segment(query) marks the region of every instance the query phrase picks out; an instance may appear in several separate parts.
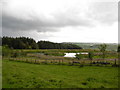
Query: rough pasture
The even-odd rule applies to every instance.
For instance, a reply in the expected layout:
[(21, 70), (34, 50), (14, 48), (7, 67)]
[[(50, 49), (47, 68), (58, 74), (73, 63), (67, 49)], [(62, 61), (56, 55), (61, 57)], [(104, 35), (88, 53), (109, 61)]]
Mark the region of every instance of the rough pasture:
[(44, 65), (32, 64), (21, 62), (11, 61), (7, 60), (3, 60), (3, 79), (2, 77), (3, 84), (3, 88), (118, 88), (118, 79), (119, 75), (118, 74), (118, 67), (108, 67), (90, 66), (75, 66), (57, 65)]

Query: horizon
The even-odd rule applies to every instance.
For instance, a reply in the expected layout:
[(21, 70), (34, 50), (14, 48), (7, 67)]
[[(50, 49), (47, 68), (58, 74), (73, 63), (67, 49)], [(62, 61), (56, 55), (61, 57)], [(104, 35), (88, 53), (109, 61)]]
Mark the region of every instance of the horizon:
[[(83, 43), (88, 44), (105, 44), (103, 43), (105, 42), (58, 42), (50, 41), (48, 42), (59, 43), (80, 43), (83, 44), (81, 43), (85, 44)], [(11, 35), (11, 38), (19, 38), (19, 37), (32, 38), (30, 37), (21, 36), (17, 37), (12, 37)], [(37, 43), (39, 41), (49, 41), (47, 40), (40, 40), (36, 41), (33, 37), (32, 40), (33, 38), (36, 42)], [(105, 43), (106, 44), (120, 44), (118, 43)], [(8, 36), (2, 36), (2, 38), (5, 37), (10, 37)]]

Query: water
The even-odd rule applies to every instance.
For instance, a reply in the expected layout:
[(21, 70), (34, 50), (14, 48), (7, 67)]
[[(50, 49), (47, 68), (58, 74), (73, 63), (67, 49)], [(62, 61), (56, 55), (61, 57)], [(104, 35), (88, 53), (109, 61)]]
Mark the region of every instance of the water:
[(83, 52), (81, 53), (65, 53), (64, 57), (76, 57), (76, 54), (89, 54), (87, 52)]
[(75, 53), (65, 53), (64, 57), (77, 57), (75, 55), (77, 54)]

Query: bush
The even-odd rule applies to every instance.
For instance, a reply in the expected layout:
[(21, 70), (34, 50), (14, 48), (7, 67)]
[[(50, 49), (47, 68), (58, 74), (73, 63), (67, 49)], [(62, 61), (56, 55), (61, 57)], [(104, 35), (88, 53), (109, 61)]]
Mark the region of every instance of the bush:
[(2, 56), (5, 57), (10, 57), (12, 53), (12, 50), (6, 45), (7, 46), (2, 46)]
[(93, 60), (93, 53), (91, 52), (89, 52), (88, 57), (90, 60)]
[(104, 60), (106, 53), (107, 45), (106, 44), (102, 44), (98, 47), (99, 49), (102, 53), (102, 57)]
[(83, 56), (80, 54), (76, 54), (76, 58), (79, 60), (82, 59)]

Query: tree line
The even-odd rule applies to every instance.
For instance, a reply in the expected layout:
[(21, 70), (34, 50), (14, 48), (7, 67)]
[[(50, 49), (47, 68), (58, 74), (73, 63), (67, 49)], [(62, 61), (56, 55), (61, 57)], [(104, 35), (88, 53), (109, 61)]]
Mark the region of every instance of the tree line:
[(3, 46), (7, 45), (9, 48), (14, 49), (83, 49), (81, 47), (73, 44), (61, 43), (55, 43), (48, 41), (40, 41), (36, 42), (34, 39), (27, 37), (15, 37), (17, 38), (9, 37), (2, 37), (2, 44)]

